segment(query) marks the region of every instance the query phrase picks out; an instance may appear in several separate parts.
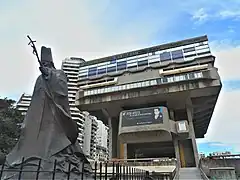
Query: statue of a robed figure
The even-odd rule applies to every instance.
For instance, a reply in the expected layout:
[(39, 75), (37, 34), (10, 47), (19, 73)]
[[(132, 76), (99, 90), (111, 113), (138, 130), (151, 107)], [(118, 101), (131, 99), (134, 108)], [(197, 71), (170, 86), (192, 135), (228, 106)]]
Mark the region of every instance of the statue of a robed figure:
[[(40, 171), (51, 171), (56, 160), (56, 170), (62, 173), (56, 173), (55, 179), (66, 179), (67, 172), (69, 171), (69, 163), (71, 163), (70, 170), (72, 171), (71, 175), (71, 179), (82, 177), (81, 173), (84, 173), (84, 179), (91, 179), (91, 165), (90, 165), (77, 141), (78, 133), (76, 122), (72, 120), (70, 113), (70, 108), (68, 100), (68, 92), (67, 77), (62, 70), (57, 70), (54, 66), (51, 49), (43, 46), (41, 49), (41, 58), (39, 58), (35, 47), (32, 40), (31, 43), (32, 46), (40, 64), (41, 75), (37, 78), (32, 97), (31, 103), (22, 126), (21, 136), (17, 144), (7, 156), (5, 166), (10, 169), (12, 168), (17, 169), (21, 167), (24, 170), (37, 170), (39, 164), (39, 160), (41, 160), (41, 164)], [(36, 179), (36, 173), (28, 172), (24, 172), (22, 175), (22, 179)], [(4, 174), (3, 178), (17, 179), (19, 173), (13, 172), (9, 172)], [(52, 179), (52, 173), (46, 172), (41, 172), (39, 175), (39, 179)]]

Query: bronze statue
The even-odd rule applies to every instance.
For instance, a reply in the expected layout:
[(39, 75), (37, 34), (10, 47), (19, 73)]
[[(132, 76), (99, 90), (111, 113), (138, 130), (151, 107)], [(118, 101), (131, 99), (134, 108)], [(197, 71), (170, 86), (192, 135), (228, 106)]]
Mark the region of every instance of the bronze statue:
[[(63, 172), (57, 179), (63, 179), (64, 172), (68, 172), (68, 164), (71, 163), (71, 169), (74, 174), (73, 178), (78, 178), (82, 172), (84, 175), (85, 179), (92, 179), (90, 176), (92, 170), (90, 165), (77, 141), (78, 133), (76, 122), (71, 119), (70, 110), (68, 99), (68, 94), (67, 77), (63, 71), (55, 69), (52, 57), (51, 49), (43, 46), (41, 49), (41, 59), (39, 59), (34, 43), (28, 35), (30, 43), (33, 48), (33, 52), (37, 57), (40, 67), (41, 75), (37, 78), (32, 97), (31, 103), (22, 126), (21, 136), (18, 142), (11, 152), (7, 155), (5, 164), (9, 168), (17, 168), (21, 166), (26, 167), (25, 169), (36, 169), (40, 159), (41, 161), (41, 170), (46, 171), (52, 170), (54, 162), (57, 161), (56, 168), (58, 171)], [(25, 173), (24, 179), (35, 179), (36, 173)], [(51, 173), (41, 173), (39, 179), (51, 179)], [(12, 179), (15, 178), (14, 173), (11, 173)], [(9, 172), (5, 177), (10, 176)], [(16, 173), (16, 178), (18, 177), (18, 173)]]

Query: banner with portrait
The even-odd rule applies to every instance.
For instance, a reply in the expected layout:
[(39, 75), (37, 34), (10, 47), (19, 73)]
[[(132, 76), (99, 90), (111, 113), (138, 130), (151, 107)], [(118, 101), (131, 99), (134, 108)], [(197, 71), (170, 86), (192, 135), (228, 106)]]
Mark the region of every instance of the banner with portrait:
[(149, 108), (146, 108), (130, 110), (121, 112), (120, 117), (121, 115), (122, 123), (122, 127), (133, 126), (145, 125), (158, 124), (162, 124), (163, 122), (164, 115), (163, 110), (164, 107), (153, 107)]

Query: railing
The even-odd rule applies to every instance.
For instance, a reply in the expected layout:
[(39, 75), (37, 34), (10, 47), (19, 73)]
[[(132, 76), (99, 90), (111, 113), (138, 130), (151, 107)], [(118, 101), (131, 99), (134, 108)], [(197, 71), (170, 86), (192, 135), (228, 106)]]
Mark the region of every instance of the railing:
[(105, 87), (98, 88), (87, 90), (83, 92), (83, 96), (92, 96), (98, 94), (103, 94), (116, 92), (121, 91), (125, 91), (133, 89), (144, 88), (156, 86), (166, 84), (181, 82), (194, 80), (203, 78), (203, 74), (200, 70), (199, 72), (193, 72), (175, 75), (174, 75), (167, 77), (163, 77), (146, 80), (130, 83), (120, 85)]
[(179, 178), (179, 169), (181, 168), (177, 167), (176, 166), (175, 172), (173, 178), (173, 180), (178, 180)]
[(168, 173), (166, 172), (164, 173), (160, 172), (162, 173), (153, 172), (152, 171), (151, 176), (154, 180), (174, 180), (174, 173)]
[(114, 159), (110, 162), (120, 162), (125, 164), (129, 166), (176, 166), (176, 159), (172, 158), (139, 158), (137, 159), (115, 159), (114, 161)]
[[(149, 171), (150, 175), (155, 179), (153, 180), (165, 180), (163, 179), (173, 180), (176, 173), (176, 159), (172, 158), (173, 159), (167, 158), (139, 158), (137, 159), (113, 159), (112, 162), (117, 162), (124, 163), (125, 165), (133, 167), (137, 167), (147, 171)], [(172, 171), (170, 167), (169, 171), (165, 171), (165, 173), (162, 169), (159, 173), (157, 169), (155, 170), (156, 166), (157, 167), (163, 168), (167, 166), (172, 167)], [(155, 168), (151, 168), (151, 167), (155, 167)]]
[(199, 160), (199, 165), (198, 165), (202, 179), (205, 180), (209, 180), (208, 176), (207, 176), (202, 167), (202, 159)]
[[(87, 179), (102, 180), (138, 180), (143, 179), (144, 176), (145, 178), (146, 171), (144, 170), (125, 165), (125, 164), (118, 162), (95, 162), (93, 165), (93, 171), (90, 173), (88, 172), (83, 168), (77, 177), (80, 180), (85, 180), (86, 178), (85, 175), (90, 175)], [(76, 177), (76, 173), (74, 176), (73, 174), (75, 173), (71, 171), (71, 167), (72, 165), (70, 162), (68, 165), (68, 171), (66, 172), (62, 172), (58, 170), (57, 171), (57, 166), (58, 162), (56, 161), (54, 162), (52, 170), (47, 171), (41, 170), (41, 160), (39, 160), (38, 167), (37, 165), (36, 170), (27, 170), (23, 167), (25, 166), (21, 166), (18, 168), (13, 169), (7, 168), (3, 163), (2, 167), (0, 164), (0, 180), (5, 180), (4, 176), (6, 173), (9, 175), (12, 180), (14, 175), (14, 179), (22, 180), (24, 177), (24, 173), (29, 173), (36, 178), (35, 179), (35, 180), (39, 180), (43, 178), (41, 178), (41, 174), (48, 174), (48, 178), (47, 179), (57, 180), (58, 179), (60, 174), (64, 175), (64, 179), (69, 180)], [(24, 159), (23, 159), (22, 163), (23, 164), (24, 164)], [(85, 167), (83, 163), (82, 167)]]
[(199, 167), (202, 179), (205, 180), (209, 180), (209, 179), (202, 169), (202, 168)]
[(211, 155), (207, 157), (203, 158), (201, 158), (201, 167), (202, 169), (209, 178), (211, 175), (211, 169), (213, 169), (217, 168), (227, 170), (227, 168), (235, 167), (235, 172), (238, 179), (240, 176), (240, 154), (228, 154), (224, 155), (224, 154), (222, 155)]

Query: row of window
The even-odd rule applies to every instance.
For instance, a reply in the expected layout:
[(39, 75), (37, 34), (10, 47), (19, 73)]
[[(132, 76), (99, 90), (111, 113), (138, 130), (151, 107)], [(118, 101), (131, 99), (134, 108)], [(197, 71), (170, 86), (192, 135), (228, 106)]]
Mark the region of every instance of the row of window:
[(168, 83), (183, 81), (199, 78), (202, 78), (203, 76), (202, 72), (193, 72), (191, 73), (166, 77), (156, 79), (133, 83), (123, 85), (115, 86), (108, 87), (89, 90), (84, 91), (84, 96), (88, 96), (100, 94), (114, 92), (125, 90), (133, 89), (137, 88), (141, 88), (146, 87), (158, 85)]
[(163, 52), (159, 54), (144, 55), (144, 56), (133, 59), (123, 60), (122, 59), (118, 61), (116, 60), (112, 61), (107, 65), (98, 66), (96, 64), (95, 67), (81, 67), (79, 71), (79, 77), (82, 78), (90, 77), (114, 72), (123, 71), (127, 69), (144, 67), (145, 66), (151, 66), (151, 64), (156, 63), (160, 63), (172, 61), (186, 61), (191, 60), (194, 58), (201, 56), (209, 55), (210, 54), (210, 50), (208, 44), (203, 44), (202, 46), (194, 47), (190, 47), (178, 50), (167, 52)]

